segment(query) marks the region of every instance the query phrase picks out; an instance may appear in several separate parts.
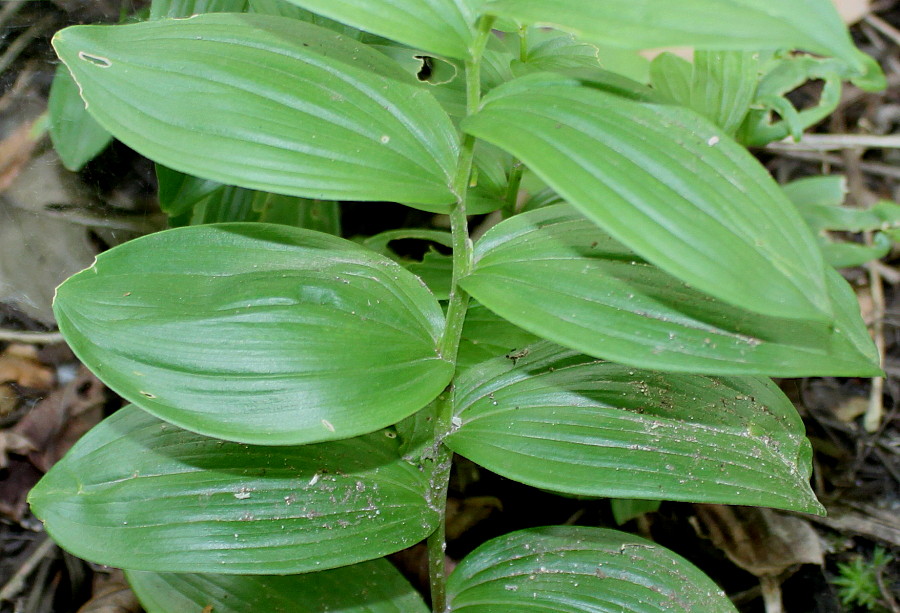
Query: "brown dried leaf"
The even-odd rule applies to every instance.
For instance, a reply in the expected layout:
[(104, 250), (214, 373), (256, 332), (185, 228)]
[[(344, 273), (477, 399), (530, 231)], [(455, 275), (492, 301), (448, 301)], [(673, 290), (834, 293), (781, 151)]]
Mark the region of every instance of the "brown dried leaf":
[(101, 584), (95, 585), (93, 597), (79, 609), (77, 613), (140, 613), (142, 609), (136, 597), (128, 585), (121, 571), (115, 571)]
[(447, 539), (451, 541), (457, 539), (471, 528), (488, 518), (493, 512), (502, 510), (502, 503), (498, 498), (489, 496), (471, 497), (463, 499), (451, 498), (447, 500), (447, 512), (446, 529)]
[(31, 346), (23, 345), (11, 345), (0, 354), (0, 383), (7, 383), (12, 382), (22, 387), (43, 390), (48, 390), (53, 386), (55, 379), (52, 369), (40, 363), (36, 358), (37, 354), (35, 349)]
[(103, 384), (82, 365), (76, 377), (64, 386), (54, 391), (40, 402), (15, 425), (13, 430), (32, 441), (37, 450), (28, 456), (35, 466), (46, 472), (54, 463), (60, 459), (79, 438), (102, 419), (102, 411), (106, 400)]
[(26, 455), (35, 450), (35, 448), (31, 441), (25, 437), (11, 430), (0, 430), (0, 468), (7, 468), (9, 463), (8, 458), (8, 453), (14, 453), (18, 455)]
[(694, 525), (699, 534), (706, 536), (738, 566), (759, 577), (779, 575), (790, 567), (800, 564), (813, 564), (822, 565), (824, 561), (824, 551), (817, 533), (805, 519), (780, 513), (767, 508), (737, 507), (718, 505), (695, 505), (699, 525)]
[(6, 383), (0, 385), (0, 418), (5, 417), (13, 412), (17, 408), (19, 401), (19, 396), (10, 384)]
[(0, 517), (4, 517), (18, 524), (23, 518), (27, 507), (27, 495), (42, 476), (41, 472), (27, 460), (13, 456), (8, 459), (8, 466), (0, 472)]
[(5, 191), (11, 184), (31, 158), (32, 153), (39, 140), (33, 132), (33, 122), (25, 122), (19, 126), (0, 142), (0, 192)]

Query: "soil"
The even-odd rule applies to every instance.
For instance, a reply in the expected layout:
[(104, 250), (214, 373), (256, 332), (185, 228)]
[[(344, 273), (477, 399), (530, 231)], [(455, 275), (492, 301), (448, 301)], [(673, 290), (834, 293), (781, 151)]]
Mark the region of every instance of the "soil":
[[(24, 503), (27, 492), (78, 437), (123, 403), (80, 365), (55, 332), (45, 293), (100, 251), (164, 224), (157, 206), (152, 163), (116, 143), (77, 174), (62, 171), (46, 137), (31, 137), (27, 128), (42, 114), (57, 61), (48, 42), (54, 30), (78, 22), (115, 22), (143, 4), (114, 0), (54, 0), (50, 2), (7, 1), (0, 5), (0, 465), (0, 612), (55, 613), (141, 610), (117, 571), (80, 560), (54, 546)], [(866, 610), (843, 604), (833, 580), (856, 558), (871, 559), (877, 547), (900, 559), (900, 252), (896, 246), (886, 257), (865, 267), (841, 270), (857, 291), (864, 315), (884, 354), (885, 379), (831, 378), (780, 381), (803, 417), (815, 451), (813, 486), (830, 515), (822, 518), (750, 509), (663, 502), (658, 510), (627, 522), (622, 528), (649, 537), (688, 558), (721, 585), (744, 613), (765, 612), (763, 592), (780, 592), (787, 613), (833, 613)], [(449, 558), (456, 561), (488, 538), (532, 525), (570, 524), (617, 527), (608, 501), (566, 498), (520, 485), (459, 459), (451, 485)], [(852, 27), (857, 43), (878, 59), (888, 75), (889, 89), (875, 95), (846, 86), (838, 112), (813, 131), (823, 134), (892, 135), (900, 128), (900, 1), (875, 2), (866, 18)], [(881, 198), (900, 202), (900, 147), (864, 147), (852, 141), (843, 148), (821, 152), (786, 146), (756, 152), (780, 182), (817, 174), (842, 173), (848, 177), (849, 205), (866, 207)], [(379, 208), (346, 204), (343, 213), (345, 235), (369, 235), (401, 225), (418, 226), (436, 223), (432, 216), (387, 203)], [(881, 569), (878, 578), (880, 611), (900, 612), (900, 567), (896, 561)], [(425, 586), (422, 546), (392, 556), (395, 562), (418, 585)], [(34, 282), (7, 292), (3, 279), (4, 264)], [(814, 102), (821, 87), (811, 83), (793, 93), (796, 104)], [(882, 409), (871, 432), (864, 425), (865, 413)], [(20, 233), (19, 247), (3, 231)], [(409, 245), (409, 256), (422, 255), (420, 246)], [(865, 235), (847, 235), (846, 240), (865, 242)], [(760, 582), (761, 566), (768, 568), (768, 578)], [(473, 228), (485, 220), (473, 217)]]

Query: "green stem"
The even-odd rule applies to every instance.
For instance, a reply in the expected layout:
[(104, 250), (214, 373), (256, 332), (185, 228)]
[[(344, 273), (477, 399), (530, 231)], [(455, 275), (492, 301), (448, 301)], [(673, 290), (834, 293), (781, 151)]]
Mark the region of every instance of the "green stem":
[[(474, 160), (475, 138), (464, 134), (452, 187), (458, 199), (450, 214), (453, 249), (453, 274), (445, 327), (440, 344), (440, 355), (455, 364), (470, 296), (459, 286), (459, 280), (470, 273), (473, 265), (473, 245), (469, 236), (466, 209), (466, 201)], [(446, 574), (444, 566), (444, 553), (446, 546), (445, 508), (453, 453), (442, 441), (452, 430), (453, 407), (452, 384), (439, 399), (434, 434), (434, 463), (431, 474), (430, 493), (430, 504), (440, 512), (441, 520), (437, 529), (428, 539), (429, 573), (433, 613), (443, 613), (446, 609)], [(480, 21), (478, 34), (471, 51), (471, 60), (465, 62), (467, 98), (467, 115), (477, 112), (481, 98), (480, 76), (481, 58), (491, 32), (492, 17)]]

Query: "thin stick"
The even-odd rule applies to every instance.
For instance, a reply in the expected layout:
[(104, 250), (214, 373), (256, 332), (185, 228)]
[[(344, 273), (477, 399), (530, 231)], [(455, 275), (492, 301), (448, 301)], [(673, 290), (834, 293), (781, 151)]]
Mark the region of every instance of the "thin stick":
[[(885, 301), (883, 281), (878, 268), (871, 265), (867, 265), (873, 305), (872, 322), (872, 332), (879, 356), (879, 364), (884, 364), (886, 345), (884, 335)], [(863, 423), (865, 430), (870, 433), (876, 432), (880, 427), (884, 414), (883, 398), (884, 382), (884, 377), (873, 377), (871, 385), (868, 404)], [(871, 243), (871, 233), (867, 233), (867, 243)]]
[(0, 328), (0, 341), (42, 345), (59, 343), (65, 341), (61, 332), (39, 332), (23, 331), (4, 329)]
[(24, 587), (25, 581), (28, 577), (44, 558), (51, 554), (56, 549), (56, 545), (49, 537), (45, 537), (44, 541), (41, 543), (3, 587), (0, 591), (0, 602), (6, 601), (10, 601), (21, 592)]
[(25, 0), (13, 0), (7, 3), (0, 12), (0, 28), (21, 9), (25, 5)]
[(864, 22), (871, 26), (883, 35), (888, 38), (897, 45), (900, 46), (900, 30), (898, 30), (893, 26), (876, 15), (870, 14), (864, 18)]
[[(775, 154), (803, 161), (815, 162), (824, 165), (844, 166), (845, 162), (840, 156), (817, 153), (806, 151), (780, 149), (774, 148), (769, 151)], [(876, 175), (896, 179), (900, 179), (900, 167), (882, 163), (874, 162), (859, 162), (859, 168), (865, 172)]]
[(766, 613), (784, 613), (782, 598), (782, 592), (778, 578), (767, 575), (760, 577), (760, 581), (764, 603)]
[(843, 134), (805, 134), (800, 142), (784, 140), (769, 144), (766, 148), (770, 150), (781, 151), (834, 151), (846, 149), (867, 148), (874, 148), (887, 149), (900, 148), (900, 135)]
[(35, 23), (13, 41), (7, 48), (0, 58), (0, 73), (4, 73), (8, 67), (12, 64), (31, 42), (31, 41), (39, 36), (51, 25), (54, 20), (54, 16), (48, 15)]

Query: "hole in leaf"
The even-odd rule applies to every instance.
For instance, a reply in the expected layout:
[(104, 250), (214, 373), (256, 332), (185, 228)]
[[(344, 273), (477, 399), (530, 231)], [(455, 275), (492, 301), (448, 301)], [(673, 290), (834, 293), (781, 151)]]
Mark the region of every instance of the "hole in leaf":
[(99, 67), (103, 68), (107, 68), (112, 66), (112, 62), (108, 59), (104, 57), (91, 54), (82, 51), (78, 53), (78, 58), (84, 61), (89, 62)]

